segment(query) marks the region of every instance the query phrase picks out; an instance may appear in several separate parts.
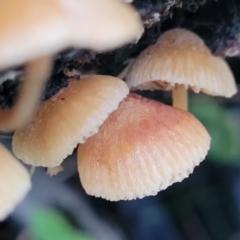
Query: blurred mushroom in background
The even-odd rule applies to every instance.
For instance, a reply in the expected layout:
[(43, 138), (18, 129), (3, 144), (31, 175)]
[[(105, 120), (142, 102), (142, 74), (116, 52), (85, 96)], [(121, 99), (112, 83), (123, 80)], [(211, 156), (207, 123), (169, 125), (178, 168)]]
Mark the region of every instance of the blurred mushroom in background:
[(23, 167), (2, 144), (0, 144), (0, 161), (1, 165), (0, 170), (0, 178), (1, 182), (0, 187), (0, 221), (4, 220), (7, 216), (11, 213), (18, 203), (22, 201), (29, 191), (31, 187), (30, 175), (24, 166)]
[(0, 69), (4, 69), (26, 63), (23, 82), (20, 87), (19, 95), (13, 108), (7, 109), (1, 109), (0, 116), (0, 130), (12, 130), (26, 124), (31, 118), (40, 99), (44, 86), (50, 75), (55, 54), (68, 47), (88, 48), (97, 51), (109, 50), (139, 39), (143, 31), (143, 29), (139, 15), (130, 5), (117, 0), (105, 0), (100, 2), (95, 0), (88, 0), (82, 1), (74, 0), (66, 1), (52, 0), (48, 1), (44, 0), (35, 1), (23, 0), (16, 2), (15, 1), (3, 0), (0, 4), (0, 12), (2, 24), (0, 31)]

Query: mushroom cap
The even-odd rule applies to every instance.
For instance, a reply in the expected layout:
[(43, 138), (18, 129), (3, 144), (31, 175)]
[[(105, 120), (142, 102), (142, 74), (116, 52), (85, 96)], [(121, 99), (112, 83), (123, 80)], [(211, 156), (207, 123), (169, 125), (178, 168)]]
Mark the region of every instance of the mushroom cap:
[(114, 201), (121, 200), (129, 200), (151, 195), (156, 195), (159, 191), (164, 189), (176, 182), (180, 182), (189, 175), (198, 164), (205, 158), (210, 146), (210, 136), (202, 124), (192, 115), (188, 112), (165, 105), (156, 101), (144, 98), (135, 94), (131, 94), (121, 102), (117, 110), (111, 113), (107, 119), (100, 128), (98, 133), (88, 139), (84, 144), (80, 144), (78, 148), (78, 168), (82, 185), (85, 190), (88, 194)]
[(69, 46), (85, 48), (89, 48), (93, 50), (101, 51), (114, 48), (132, 41), (138, 40), (143, 32), (143, 27), (139, 16), (132, 6), (117, 0), (56, 0), (17, 0), (1, 0), (0, 5), (1, 24), (0, 28), (0, 69), (23, 63), (33, 58), (55, 53)]
[(0, 160), (1, 164), (0, 173), (0, 183), (1, 181), (0, 188), (0, 220), (4, 220), (13, 210), (18, 203), (23, 200), (23, 199), (31, 188), (30, 176), (28, 172), (10, 153), (1, 143), (0, 145), (0, 150), (1, 156)]
[(24, 127), (15, 131), (13, 138), (13, 151), (17, 157), (26, 163), (38, 166), (53, 167), (60, 165), (65, 158), (72, 153), (78, 143), (84, 143), (86, 139), (96, 133), (99, 127), (106, 119), (111, 112), (117, 109), (119, 102), (125, 98), (129, 92), (127, 85), (121, 80), (110, 76), (91, 75), (82, 77), (80, 80), (71, 79), (67, 88), (61, 89), (58, 93), (42, 103), (32, 121)]
[(196, 92), (202, 91), (211, 95), (230, 97), (235, 94), (237, 90), (234, 78), (226, 62), (221, 58), (213, 55), (204, 43), (202, 39), (195, 34), (185, 29), (174, 29), (163, 33), (155, 44), (149, 47), (139, 55), (137, 59), (127, 74), (126, 81), (130, 88), (135, 89), (147, 90), (162, 89), (171, 90), (175, 84), (182, 84)]

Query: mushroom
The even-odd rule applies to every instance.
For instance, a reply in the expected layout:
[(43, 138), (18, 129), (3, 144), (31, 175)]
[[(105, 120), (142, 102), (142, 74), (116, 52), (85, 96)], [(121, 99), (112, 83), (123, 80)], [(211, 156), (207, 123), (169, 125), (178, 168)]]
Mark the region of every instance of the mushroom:
[(26, 163), (38, 166), (51, 167), (59, 166), (66, 157), (71, 154), (78, 143), (84, 143), (86, 139), (96, 133), (99, 127), (106, 119), (111, 112), (117, 109), (119, 102), (125, 98), (129, 92), (128, 86), (121, 80), (111, 76), (92, 75), (84, 76), (79, 80), (70, 79), (68, 87), (62, 89), (55, 95), (41, 104), (32, 122), (22, 128), (15, 131), (13, 138), (13, 151), (17, 157)]
[(190, 88), (197, 93), (201, 91), (207, 94), (218, 96), (230, 97), (234, 95), (237, 91), (236, 85), (232, 74), (227, 64), (222, 58), (214, 56), (200, 38), (196, 34), (184, 29), (174, 29), (163, 33), (155, 44), (150, 46), (139, 55), (126, 76), (126, 81), (131, 89), (150, 90), (156, 89), (173, 90), (172, 94), (173, 100), (173, 106), (187, 110), (187, 89)]
[(129, 4), (116, 0), (103, 0), (99, 1), (95, 0), (37, 0), (33, 1), (29, 0), (2, 0), (0, 4), (1, 25), (0, 30), (0, 69), (5, 69), (17, 65), (26, 63), (26, 68), (24, 80), (20, 89), (18, 99), (16, 105), (11, 109), (0, 109), (0, 130), (10, 130), (21, 126), (27, 122), (33, 113), (34, 109), (40, 98), (42, 90), (51, 70), (54, 54), (70, 46), (84, 48), (88, 48), (98, 51), (105, 51), (139, 39), (143, 31), (143, 27), (139, 15)]
[(202, 124), (192, 115), (186, 111), (168, 106), (159, 102), (145, 98), (135, 94), (129, 94), (119, 105), (118, 109), (111, 113), (107, 119), (99, 129), (98, 133), (87, 139), (86, 143), (78, 145), (78, 168), (81, 182), (83, 187), (88, 194), (114, 201), (123, 200), (129, 200), (157, 194), (159, 191), (164, 189), (176, 182), (180, 182), (190, 174), (197, 165), (205, 158), (210, 146), (210, 136)]
[(0, 183), (1, 181), (0, 190), (0, 221), (4, 220), (13, 210), (18, 203), (23, 200), (23, 199), (31, 188), (31, 184), (30, 177), (27, 171), (9, 152), (1, 143), (0, 146), (0, 150), (1, 156), (0, 160), (1, 164), (0, 173)]

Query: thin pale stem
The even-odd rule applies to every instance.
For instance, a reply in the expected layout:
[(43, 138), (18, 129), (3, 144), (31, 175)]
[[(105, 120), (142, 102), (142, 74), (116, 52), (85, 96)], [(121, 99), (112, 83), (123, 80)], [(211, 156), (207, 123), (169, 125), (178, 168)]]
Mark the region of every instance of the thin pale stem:
[(0, 109), (0, 130), (6, 131), (10, 131), (17, 128), (21, 127), (27, 123), (31, 118), (34, 114), (37, 106), (40, 100), (44, 87), (52, 69), (53, 59), (52, 61), (52, 56), (47, 56), (32, 60), (28, 63), (26, 65), (24, 73), (24, 78), (20, 86), (18, 95), (16, 101), (15, 105), (11, 108), (7, 109)]
[(36, 166), (31, 166), (29, 173), (31, 177), (32, 177), (36, 169)]
[(48, 167), (47, 170), (47, 174), (50, 176), (54, 176), (63, 171), (63, 168), (60, 164), (59, 166), (53, 167)]
[(188, 111), (188, 95), (187, 90), (183, 84), (178, 84), (173, 88), (172, 92), (173, 106), (180, 109)]
[(135, 61), (135, 59), (130, 59), (127, 65), (120, 73), (117, 77), (120, 79), (124, 79), (129, 71), (129, 70)]

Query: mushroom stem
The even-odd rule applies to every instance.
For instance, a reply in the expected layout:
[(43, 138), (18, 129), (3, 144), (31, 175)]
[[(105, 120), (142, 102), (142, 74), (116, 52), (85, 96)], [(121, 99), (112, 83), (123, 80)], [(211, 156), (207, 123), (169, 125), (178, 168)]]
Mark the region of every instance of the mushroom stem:
[(51, 71), (53, 62), (52, 60), (52, 56), (46, 56), (39, 58), (35, 59), (26, 64), (24, 75), (24, 79), (20, 86), (18, 95), (15, 104), (12, 108), (8, 109), (0, 109), (0, 129), (6, 131), (13, 130), (13, 129), (21, 127), (28, 122), (33, 115), (37, 105), (39, 103), (43, 89)]
[(32, 177), (36, 169), (36, 166), (31, 166), (30, 170), (29, 171), (29, 175)]
[(127, 66), (121, 71), (117, 77), (120, 79), (124, 79), (129, 71), (129, 70), (134, 63), (135, 61), (135, 59), (130, 59), (128, 62)]
[(60, 164), (59, 166), (53, 167), (48, 167), (47, 170), (47, 174), (52, 177), (53, 176), (54, 176), (63, 171), (63, 168)]
[(188, 111), (188, 95), (187, 90), (185, 86), (186, 85), (180, 84), (176, 84), (172, 91), (173, 107), (175, 107), (184, 110)]

